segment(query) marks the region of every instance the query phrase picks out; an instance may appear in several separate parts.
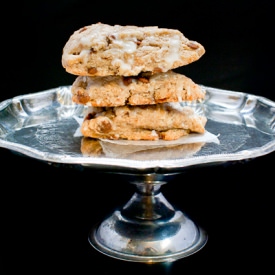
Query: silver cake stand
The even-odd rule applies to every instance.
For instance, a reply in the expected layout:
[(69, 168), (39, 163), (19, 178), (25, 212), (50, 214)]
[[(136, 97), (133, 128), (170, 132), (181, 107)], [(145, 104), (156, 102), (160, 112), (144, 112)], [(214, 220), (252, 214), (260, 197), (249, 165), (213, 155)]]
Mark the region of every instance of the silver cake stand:
[(128, 181), (136, 185), (136, 192), (125, 206), (115, 212), (92, 229), (89, 236), (89, 240), (92, 246), (99, 251), (107, 255), (112, 257), (129, 261), (142, 262), (150, 263), (155, 262), (174, 261), (180, 258), (185, 257), (194, 253), (201, 249), (207, 243), (207, 233), (197, 225), (182, 212), (174, 209), (172, 205), (168, 202), (160, 191), (160, 186), (168, 181), (172, 174), (162, 175), (155, 174), (139, 175), (133, 174)]
[[(0, 146), (26, 156), (50, 163), (79, 166), (89, 169), (100, 170), (107, 173), (114, 173), (122, 175), (130, 183), (135, 185), (136, 191), (125, 205), (94, 226), (88, 234), (88, 240), (95, 249), (108, 256), (122, 260), (149, 263), (174, 261), (197, 252), (207, 243), (207, 233), (183, 212), (173, 207), (166, 199), (161, 192), (161, 186), (186, 170), (212, 164), (219, 164), (227, 162), (253, 158), (268, 154), (275, 150), (275, 103), (269, 99), (249, 94), (206, 87), (207, 95), (204, 102), (194, 106), (197, 112), (203, 112), (208, 118), (206, 126), (207, 131), (217, 137), (219, 142), (196, 143), (177, 147), (157, 148), (150, 150), (139, 150), (129, 153), (128, 147), (123, 147), (127, 154), (119, 154), (120, 149), (116, 145), (108, 144), (108, 150), (100, 154), (95, 152), (87, 155), (81, 149), (83, 138), (77, 134), (79, 127), (79, 120), (83, 119), (84, 107), (71, 102), (71, 86), (63, 86), (48, 90), (19, 96), (0, 102)], [(114, 154), (110, 154), (114, 148)]]

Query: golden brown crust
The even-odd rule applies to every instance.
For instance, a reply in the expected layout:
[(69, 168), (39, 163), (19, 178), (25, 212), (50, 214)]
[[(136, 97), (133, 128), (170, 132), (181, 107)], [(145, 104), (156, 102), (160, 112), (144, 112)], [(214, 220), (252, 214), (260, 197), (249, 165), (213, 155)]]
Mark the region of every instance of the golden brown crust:
[(81, 141), (81, 152), (82, 152), (84, 156), (100, 156), (103, 154), (103, 150), (101, 145), (98, 139), (90, 138), (82, 138)]
[(126, 105), (126, 106), (103, 108), (98, 108), (89, 113), (85, 118), (82, 124), (81, 129), (83, 136), (95, 138), (111, 139), (146, 140), (157, 140), (161, 139), (168, 140), (174, 140), (179, 138), (192, 132), (199, 133), (204, 133), (205, 131), (206, 117), (196, 114), (192, 107), (182, 106), (178, 103), (163, 103), (162, 104), (135, 106)]
[(81, 76), (77, 77), (72, 86), (72, 100), (77, 103), (97, 107), (108, 107), (128, 105), (136, 105), (155, 104), (167, 102), (195, 101), (204, 99), (205, 95), (205, 90), (195, 83), (189, 78), (181, 74), (171, 71), (164, 73), (160, 73), (152, 75), (148, 74), (142, 74), (137, 77), (109, 76), (103, 77), (89, 77)]

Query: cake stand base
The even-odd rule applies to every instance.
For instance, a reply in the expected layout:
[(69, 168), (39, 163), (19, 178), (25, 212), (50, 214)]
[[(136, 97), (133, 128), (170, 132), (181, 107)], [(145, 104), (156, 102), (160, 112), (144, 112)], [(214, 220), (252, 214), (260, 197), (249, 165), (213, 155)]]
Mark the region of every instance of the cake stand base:
[(146, 174), (148, 175), (136, 175), (130, 178), (130, 182), (136, 184), (137, 190), (127, 204), (119, 210), (114, 211), (111, 215), (94, 227), (91, 231), (88, 238), (91, 245), (100, 252), (108, 256), (118, 259), (127, 261), (151, 263), (158, 262), (171, 262), (181, 258), (186, 257), (200, 250), (207, 243), (207, 235), (205, 231), (197, 225), (181, 211), (174, 209), (172, 205), (168, 202), (160, 191), (161, 185), (167, 182), (168, 175)]

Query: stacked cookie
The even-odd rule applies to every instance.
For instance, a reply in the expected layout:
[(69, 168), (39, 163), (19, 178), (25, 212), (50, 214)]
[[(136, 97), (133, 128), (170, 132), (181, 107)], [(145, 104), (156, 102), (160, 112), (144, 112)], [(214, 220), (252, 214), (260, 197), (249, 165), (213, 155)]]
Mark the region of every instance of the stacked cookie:
[(174, 140), (190, 133), (204, 133), (207, 120), (205, 116), (197, 114), (192, 108), (182, 103), (204, 100), (205, 91), (188, 77), (173, 71), (173, 69), (189, 64), (199, 59), (205, 52), (204, 47), (198, 42), (189, 40), (178, 30), (154, 27), (123, 26), (117, 25), (111, 26), (106, 24), (99, 23), (81, 28), (73, 33), (63, 48), (62, 65), (67, 72), (77, 76), (71, 88), (72, 100), (76, 103), (85, 105), (87, 113), (80, 128), (84, 137), (107, 139), (150, 140)]

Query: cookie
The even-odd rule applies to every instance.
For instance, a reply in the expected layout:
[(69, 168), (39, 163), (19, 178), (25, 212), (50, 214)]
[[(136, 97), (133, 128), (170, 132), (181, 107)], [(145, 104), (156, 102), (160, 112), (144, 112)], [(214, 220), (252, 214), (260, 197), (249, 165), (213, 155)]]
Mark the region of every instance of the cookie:
[(97, 23), (82, 28), (76, 31), (71, 35), (63, 48), (61, 61), (63, 66), (67, 72), (75, 75), (88, 76), (107, 76), (111, 75), (130, 76), (135, 76), (143, 72), (166, 72), (172, 69), (189, 64), (199, 59), (205, 52), (204, 46), (195, 41), (190, 40), (183, 35), (180, 31), (175, 29), (161, 28), (157, 26), (151, 26), (143, 27), (127, 25), (126, 26)]
[(81, 139), (81, 151), (84, 156), (100, 156), (103, 154), (103, 150), (101, 145), (99, 139), (96, 139), (84, 137), (84, 138)]
[(204, 133), (207, 120), (205, 116), (197, 114), (194, 109), (188, 106), (183, 106), (179, 103), (159, 103), (161, 104), (135, 106), (127, 105), (116, 107), (91, 107), (87, 109), (87, 114), (82, 123), (81, 128), (81, 132), (85, 138), (86, 137), (106, 139), (147, 140), (157, 140), (161, 139), (166, 140), (175, 140), (190, 133)]
[(170, 71), (169, 72), (153, 74), (143, 73), (136, 77), (110, 76), (100, 77), (78, 76), (72, 85), (72, 99), (75, 103), (98, 107), (110, 107), (128, 105), (136, 105), (155, 104), (169, 102), (194, 101), (203, 100), (205, 96), (205, 90), (195, 83), (189, 78), (184, 75)]

